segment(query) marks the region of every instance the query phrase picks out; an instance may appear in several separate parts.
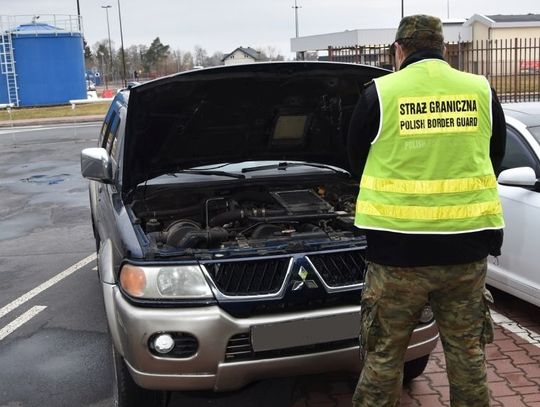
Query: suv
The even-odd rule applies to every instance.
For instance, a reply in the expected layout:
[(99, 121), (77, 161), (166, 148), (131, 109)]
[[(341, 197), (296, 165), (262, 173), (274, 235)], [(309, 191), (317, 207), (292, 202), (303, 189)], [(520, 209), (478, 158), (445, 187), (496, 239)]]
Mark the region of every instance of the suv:
[[(365, 270), (365, 235), (353, 223), (359, 180), (348, 171), (346, 136), (349, 120), (364, 83), (389, 71), (367, 66), (349, 64), (289, 62), (231, 66), (192, 71), (155, 80), (117, 93), (105, 118), (97, 148), (84, 149), (81, 156), (82, 175), (90, 180), (91, 215), (98, 254), (98, 268), (113, 347), (116, 404), (122, 406), (159, 406), (171, 390), (234, 390), (258, 379), (333, 371), (357, 372), (362, 368), (359, 348), (360, 302)], [(427, 308), (412, 336), (406, 356), (406, 377), (410, 379), (422, 373), (439, 336), (431, 314)]]

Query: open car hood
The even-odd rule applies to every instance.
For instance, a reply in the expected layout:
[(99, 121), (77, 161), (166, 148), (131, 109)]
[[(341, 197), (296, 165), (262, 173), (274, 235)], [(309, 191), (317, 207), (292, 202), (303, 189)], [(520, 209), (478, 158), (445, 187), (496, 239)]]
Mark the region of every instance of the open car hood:
[(122, 176), (122, 190), (126, 194), (142, 182), (160, 175), (203, 165), (262, 160), (307, 161), (338, 166), (347, 169), (346, 138), (349, 120), (363, 86), (373, 78), (386, 75), (389, 71), (373, 67), (353, 64), (310, 62), (288, 62), (284, 63), (263, 63), (231, 66), (191, 71), (166, 77), (132, 88), (129, 92), (129, 105), (126, 123)]

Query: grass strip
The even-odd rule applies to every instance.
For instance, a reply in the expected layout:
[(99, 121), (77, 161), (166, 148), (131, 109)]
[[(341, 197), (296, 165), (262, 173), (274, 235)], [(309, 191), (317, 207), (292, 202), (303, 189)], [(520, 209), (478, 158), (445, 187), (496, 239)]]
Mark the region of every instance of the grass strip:
[(110, 105), (110, 101), (101, 103), (81, 104), (72, 109), (71, 105), (52, 106), (44, 107), (20, 108), (11, 108), (11, 118), (8, 111), (5, 109), (0, 110), (0, 121), (9, 120), (19, 120), (45, 118), (80, 116), (105, 115)]

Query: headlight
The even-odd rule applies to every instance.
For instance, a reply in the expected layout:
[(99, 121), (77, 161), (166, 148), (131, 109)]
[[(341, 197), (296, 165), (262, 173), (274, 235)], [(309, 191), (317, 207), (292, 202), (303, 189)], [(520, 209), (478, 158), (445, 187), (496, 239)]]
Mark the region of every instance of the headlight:
[(190, 265), (171, 267), (141, 267), (128, 264), (122, 267), (120, 274), (120, 285), (127, 294), (133, 297), (148, 299), (198, 299), (213, 298), (212, 293), (200, 267), (196, 265)]
[(198, 266), (180, 266), (182, 267), (163, 268), (159, 270), (157, 277), (157, 285), (159, 293), (164, 297), (176, 298), (180, 297), (199, 298), (206, 298), (212, 295), (209, 287), (205, 279), (201, 270)]

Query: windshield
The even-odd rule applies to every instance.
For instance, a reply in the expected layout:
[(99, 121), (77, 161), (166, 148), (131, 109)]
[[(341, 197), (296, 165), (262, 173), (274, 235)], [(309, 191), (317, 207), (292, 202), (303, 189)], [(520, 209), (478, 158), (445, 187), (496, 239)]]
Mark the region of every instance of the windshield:
[(201, 182), (216, 181), (220, 182), (227, 178), (239, 178), (237, 179), (272, 177), (285, 174), (290, 175), (303, 175), (309, 173), (314, 173), (329, 172), (349, 176), (348, 172), (338, 167), (317, 163), (293, 161), (283, 162), (272, 160), (267, 161), (249, 161), (237, 163), (224, 163), (212, 165), (193, 167), (193, 168), (170, 172), (156, 177), (147, 181), (147, 185), (180, 182)]
[(333, 171), (337, 173), (350, 175), (347, 171), (336, 167), (324, 164), (303, 162), (288, 162), (284, 161), (284, 162), (275, 163), (264, 165), (259, 164), (255, 166), (249, 166), (242, 168), (241, 172), (244, 173), (259, 171), (274, 170), (279, 170), (283, 171), (291, 168), (301, 166), (317, 168)]

